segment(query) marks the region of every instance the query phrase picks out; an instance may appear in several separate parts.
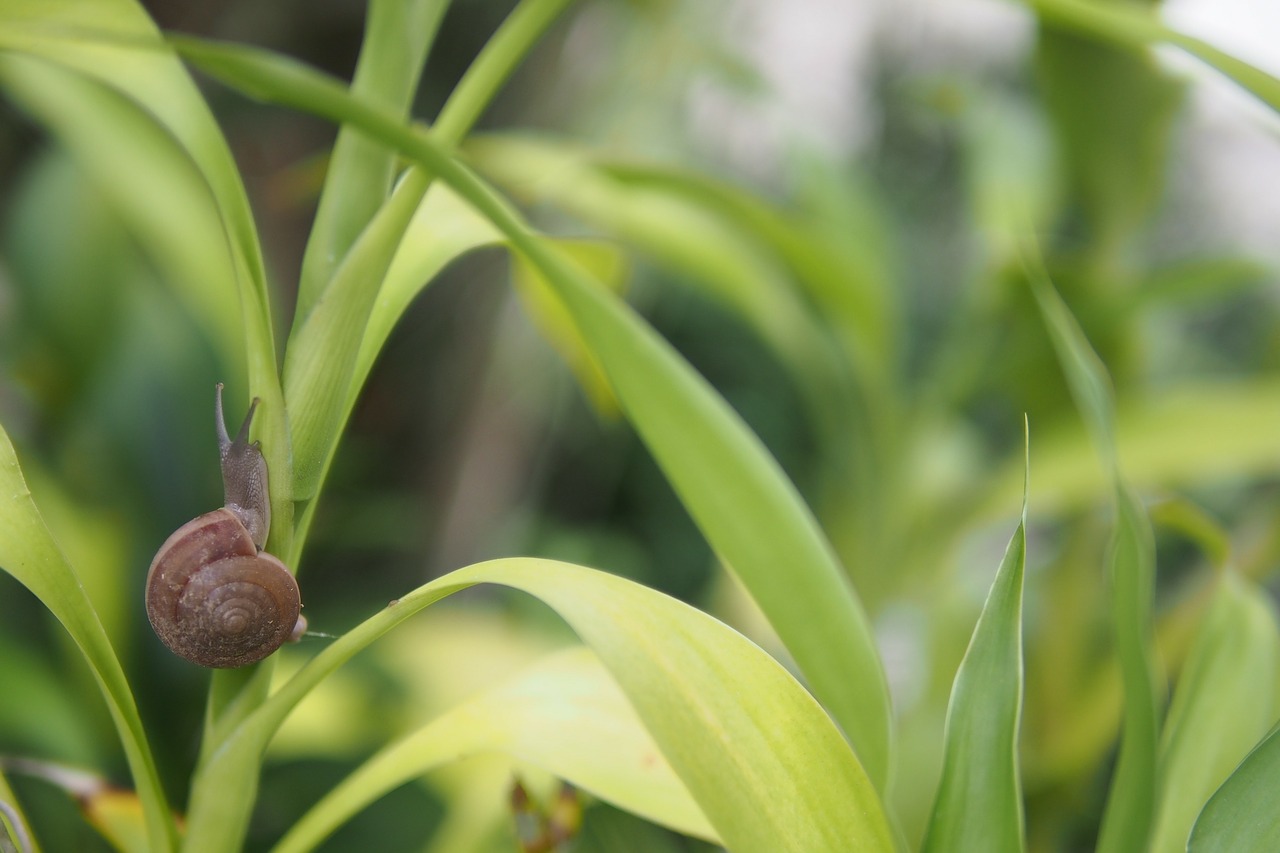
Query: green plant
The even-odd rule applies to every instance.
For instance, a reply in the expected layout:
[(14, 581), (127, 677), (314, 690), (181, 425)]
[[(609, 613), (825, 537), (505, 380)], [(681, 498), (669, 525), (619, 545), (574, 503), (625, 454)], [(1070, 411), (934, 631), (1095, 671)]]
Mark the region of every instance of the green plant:
[[(1074, 783), (1103, 759), (1119, 727), (1119, 752), (1100, 819), (1101, 849), (1143, 848), (1264, 849), (1272, 827), (1242, 821), (1280, 772), (1272, 756), (1280, 635), (1265, 595), (1247, 574), (1220, 565), (1181, 618), (1182, 644), (1157, 637), (1154, 531), (1131, 482), (1176, 483), (1199, 436), (1238, 419), (1257, 424), (1274, 381), (1262, 378), (1239, 394), (1158, 400), (1166, 409), (1120, 409), (1098, 350), (1121, 354), (1139, 311), (1112, 311), (1090, 283), (1118, 275), (1160, 177), (1141, 170), (1120, 190), (1105, 179), (1105, 156), (1140, 160), (1162, 146), (1179, 89), (1142, 55), (1107, 47), (1105, 72), (1146, 94), (1136, 140), (1111, 138), (1079, 118), (1077, 34), (1046, 28), (1039, 60), (1060, 86), (1053, 108), (1069, 148), (1089, 237), (1075, 268), (1035, 239), (1055, 215), (1042, 183), (999, 147), (1013, 139), (1007, 114), (961, 105), (954, 120), (970, 138), (976, 217), (988, 231), (989, 279), (1015, 285), (978, 291), (951, 328), (924, 394), (907, 393), (905, 308), (894, 299), (886, 260), (858, 243), (877, 227), (844, 200), (793, 211), (695, 173), (618, 160), (523, 136), (468, 137), (503, 82), (568, 6), (567, 0), (522, 0), (481, 52), (428, 129), (406, 116), (447, 1), (373, 0), (358, 68), (351, 86), (263, 49), (161, 34), (132, 0), (9, 0), (0, 4), (0, 86), (74, 153), (200, 323), (224, 366), (245, 374), (272, 483), (269, 551), (299, 567), (342, 436), (379, 352), (415, 297), (452, 261), (482, 246), (509, 250), (520, 296), (602, 410), (615, 406), (634, 428), (710, 547), (759, 607), (808, 689), (759, 646), (705, 613), (626, 579), (561, 561), (508, 557), (458, 569), (400, 596), (273, 684), (275, 660), (214, 674), (181, 830), (169, 804), (151, 737), (96, 601), (37, 508), (6, 435), (0, 464), (0, 564), (65, 626), (104, 696), (133, 777), (137, 813), (110, 812), (98, 792), (84, 797), (91, 821), (121, 850), (229, 850), (244, 844), (270, 744), (302, 702), (334, 679), (342, 666), (430, 604), (479, 583), (518, 589), (551, 606), (582, 642), (447, 710), (377, 753), (278, 838), (278, 850), (310, 850), (357, 810), (402, 783), (471, 753), (504, 752), (654, 822), (735, 850), (964, 849), (1044, 846), (1023, 797)], [(630, 249), (647, 253), (741, 317), (778, 356), (832, 466), (815, 499), (834, 543), (766, 447), (712, 385), (607, 285)], [(1106, 599), (1116, 658), (1090, 662), (1054, 738), (1020, 756), (1028, 512), (1042, 476), (1059, 513), (1101, 502), (1115, 507)], [(241, 179), (221, 133), (179, 59), (241, 93), (340, 124), (302, 266), (294, 318), (279, 349), (265, 264)], [(1004, 315), (1035, 320), (1032, 341), (1018, 349), (1036, 378), (1003, 376), (1032, 413), (1032, 437), (1000, 446), (1001, 472), (983, 481), (918, 482), (912, 467), (965, 402), (981, 395), (992, 352), (972, 332)], [(926, 686), (933, 699), (895, 717), (870, 614), (912, 594), (939, 627), (930, 637), (940, 645), (970, 638)], [(1132, 46), (1165, 40), (1188, 49), (1277, 105), (1280, 82), (1154, 22), (1148, 14), (1048, 0), (1030, 4), (1045, 22)], [(976, 624), (948, 613), (931, 568), (971, 531), (1015, 507), (1020, 485), (1023, 511)], [(615, 239), (610, 243), (559, 240), (536, 229), (512, 199), (553, 202)], [(1034, 390), (1058, 365), (1086, 428), (1040, 441), (1038, 422), (1071, 423), (1071, 409)], [(1177, 503), (1157, 518), (1213, 552), (1226, 538), (1206, 516)], [(1249, 435), (1233, 449), (1257, 472), (1273, 455), (1271, 435)], [(1159, 649), (1187, 659), (1166, 717)], [(1128, 441), (1157, 420), (1162, 439), (1151, 453), (1131, 461)], [(1190, 479), (1212, 477), (1230, 466), (1211, 452), (1190, 455)], [(0, 823), (19, 838), (17, 800), (0, 777)], [(1090, 629), (1057, 616), (1070, 661)], [(945, 704), (944, 747), (921, 759), (913, 746), (938, 733)], [(1077, 596), (1089, 577), (1065, 570), (1053, 581)], [(1078, 299), (1079, 323), (1054, 285)]]

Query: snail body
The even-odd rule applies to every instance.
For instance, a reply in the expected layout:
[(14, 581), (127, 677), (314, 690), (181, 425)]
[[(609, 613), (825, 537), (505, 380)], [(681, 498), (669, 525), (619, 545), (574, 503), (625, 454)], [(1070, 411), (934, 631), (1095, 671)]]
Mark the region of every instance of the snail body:
[(262, 660), (290, 639), (297, 639), (306, 628), (306, 619), (300, 616), (300, 593), (295, 579), (281, 560), (261, 550), (269, 533), (270, 517), (266, 463), (256, 442), (248, 443), (248, 432), (257, 401), (253, 403), (235, 440), (228, 436), (223, 418), (221, 388), (218, 384), (216, 414), (226, 505), (184, 524), (164, 542), (152, 562), (147, 578), (145, 600), (148, 617), (159, 639), (179, 656), (203, 666), (217, 668), (241, 667)]

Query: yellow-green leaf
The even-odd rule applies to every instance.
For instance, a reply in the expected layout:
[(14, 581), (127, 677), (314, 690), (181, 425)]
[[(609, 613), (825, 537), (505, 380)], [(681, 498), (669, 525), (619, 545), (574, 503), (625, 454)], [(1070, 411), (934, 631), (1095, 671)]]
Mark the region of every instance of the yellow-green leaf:
[(830, 718), (784, 668), (745, 638), (703, 612), (625, 579), (573, 565), (518, 557), (459, 569), (401, 598), (330, 645), (288, 682), (226, 740), (197, 778), (188, 825), (188, 851), (222, 851), (240, 843), (255, 794), (252, 772), (272, 736), (295, 705), (322, 679), (393, 627), (443, 597), (479, 583), (496, 583), (529, 592), (556, 610), (603, 662), (661, 751), (727, 847), (740, 853), (831, 850), (890, 851), (895, 845), (878, 793)]
[(84, 656), (104, 696), (121, 741), (145, 813), (148, 838), (153, 851), (173, 850), (176, 832), (137, 708), (125, 675), (85, 591), (45, 527), (24, 480), (7, 434), (0, 428), (0, 567), (33, 593), (62, 624)]
[(1151, 851), (1184, 851), (1192, 825), (1206, 802), (1277, 718), (1277, 679), (1280, 674), (1280, 633), (1272, 606), (1264, 592), (1228, 569), (1221, 576), (1212, 603), (1204, 616), (1191, 651), (1179, 677), (1164, 732), (1160, 762), (1159, 801)]
[(635, 715), (613, 679), (590, 650), (579, 646), (556, 652), (509, 681), (456, 706), (404, 738), (384, 748), (311, 808), (276, 846), (276, 853), (308, 850), (361, 809), (393, 789), (444, 764), (483, 752), (501, 752), (522, 763), (533, 765), (619, 807), (688, 834), (718, 840), (709, 824)]
[(1007, 548), (954, 683), (947, 715), (943, 773), (923, 847), (924, 851), (967, 851), (983, 849), (1017, 852), (1025, 849), (1023, 806), (1017, 747), (1023, 697), (1022, 594), (1025, 567), (1027, 500), (1024, 483), (1022, 518)]

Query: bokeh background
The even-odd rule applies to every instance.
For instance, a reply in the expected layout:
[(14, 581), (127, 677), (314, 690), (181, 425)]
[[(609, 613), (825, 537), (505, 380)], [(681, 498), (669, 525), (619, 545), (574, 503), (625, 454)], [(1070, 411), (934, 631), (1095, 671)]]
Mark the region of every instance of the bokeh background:
[[(1052, 274), (1113, 374), (1122, 410), (1122, 448), (1135, 449), (1138, 486), (1172, 518), (1159, 525), (1162, 648), (1175, 668), (1212, 562), (1204, 542), (1225, 536), (1244, 571), (1269, 582), (1277, 561), (1279, 384), (1280, 122), (1241, 92), (1173, 52), (1142, 58), (1038, 27), (1024, 7), (993, 1), (587, 0), (556, 26), (483, 119), (471, 157), (551, 232), (623, 240), (629, 298), (755, 428), (814, 507), (872, 610), (889, 665), (905, 750), (896, 800), (912, 835), (929, 807), (949, 683), (1017, 512), (1023, 413), (1030, 415), (1033, 452), (1044, 438), (1046, 477), (1033, 461), (1024, 762), (1032, 839), (1038, 849), (1087, 849), (1096, 827), (1119, 703), (1106, 649), (1102, 556), (1109, 531), (1106, 497), (1008, 242), (1004, 203), (1016, 198), (1039, 227)], [(776, 651), (768, 632), (721, 568), (630, 428), (581, 389), (512, 291), (507, 257), (494, 251), (462, 259), (426, 291), (401, 322), (371, 377), (338, 455), (300, 572), (312, 628), (335, 635), (427, 579), (477, 560), (518, 553), (569, 560), (626, 575), (712, 611)], [(210, 398), (227, 365), (80, 168), (14, 105), (0, 102), (0, 418), (16, 444), (36, 498), (91, 590), (127, 666), (175, 802), (196, 754), (206, 675), (171, 657), (147, 631), (140, 588), (152, 552), (174, 527), (220, 502)], [(501, 146), (533, 140), (591, 155), (626, 205), (629, 173), (689, 170), (747, 194), (825, 247), (836, 282), (861, 298), (886, 341), (868, 353), (821, 297), (789, 278), (812, 333), (835, 351), (812, 361), (681, 263), (571, 200), (504, 174)], [(432, 611), (347, 670), (283, 735), (267, 775), (252, 844), (261, 847), (381, 742), (570, 637), (552, 617), (526, 601), (479, 590)], [(56, 625), (15, 581), (0, 574), (0, 750), (97, 768), (122, 784), (128, 777), (91, 679)], [(291, 316), (298, 271), (334, 128), (204, 85), (246, 180), (269, 264), (279, 341)], [(335, 838), (332, 849), (419, 850), (436, 830), (438, 851), (507, 844), (499, 797), (509, 771), (478, 763), (397, 792)], [(359, 49), (365, 4), (355, 0), (144, 2), (162, 28), (265, 45), (349, 78)], [(1279, 74), (1280, 11), (1262, 0), (1168, 2), (1165, 19)], [(413, 114), (428, 121), (513, 3), (457, 0), (444, 19)], [(702, 847), (599, 805), (589, 808), (584, 848), (691, 851)], [(46, 849), (92, 849), (101, 844), (77, 821), (36, 820), (64, 831)], [(37, 816), (71, 808), (38, 781), (20, 787)], [(325, 640), (311, 637), (287, 655), (296, 663)]]

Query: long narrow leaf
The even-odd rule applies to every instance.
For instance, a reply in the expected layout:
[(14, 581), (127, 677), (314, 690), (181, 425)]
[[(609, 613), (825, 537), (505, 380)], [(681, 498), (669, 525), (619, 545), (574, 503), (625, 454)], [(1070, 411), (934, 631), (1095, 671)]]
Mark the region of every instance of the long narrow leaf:
[(1008, 546), (955, 679), (947, 715), (943, 775), (923, 846), (924, 851), (967, 851), (981, 849), (1020, 851), (1026, 848), (1017, 745), (1023, 697), (1022, 594), (1026, 555), (1027, 484), (1026, 474), (1021, 519)]
[[(350, 128), (342, 128), (332, 150), (324, 186), (302, 262), (294, 324), (307, 317), (357, 237), (386, 200), (394, 176), (395, 152)], [(373, 0), (369, 4), (364, 38), (350, 91), (356, 96), (378, 104), (399, 115), (406, 116), (421, 75), (426, 56), (450, 0)]]
[[(293, 431), (293, 479), (290, 498), (309, 502), (318, 492), (350, 409), (343, 404), (359, 391), (353, 366), (362, 343), (361, 335), (410, 220), (434, 177), (430, 171), (414, 169), (405, 177), (390, 200), (378, 210), (323, 284), (325, 299), (310, 295), (290, 335), (284, 377)], [(573, 0), (523, 0), (503, 23), (460, 82), (440, 115), (438, 137), (449, 146), (459, 141), (542, 34)], [(218, 62), (223, 73), (240, 74), (239, 81), (246, 92), (265, 99), (301, 99), (323, 114), (325, 101), (333, 95), (352, 97), (328, 81), (318, 88), (304, 66), (284, 57), (234, 46), (200, 48), (196, 41), (186, 40), (188, 53), (204, 50), (207, 61)], [(402, 117), (403, 109), (385, 110), (382, 99), (359, 100), (380, 115)], [(310, 525), (309, 514), (299, 525), (303, 531)]]
[(683, 603), (619, 577), (573, 565), (536, 559), (505, 559), (457, 570), (401, 598), (333, 643), (285, 684), (224, 744), (197, 779), (188, 826), (188, 852), (233, 850), (243, 835), (256, 789), (243, 783), (286, 716), (318, 682), (393, 627), (441, 598), (479, 583), (495, 583), (526, 591), (555, 609), (602, 660), (661, 751), (728, 848), (742, 853), (833, 850), (892, 851), (892, 835), (878, 794), (847, 744), (820, 706), (776, 661), (727, 626)]
[(1113, 397), (1104, 365), (1090, 346), (1084, 334), (1048, 279), (1036, 246), (1028, 239), (1023, 256), (1032, 289), (1076, 403), (1107, 470), (1111, 473), (1116, 511), (1116, 527), (1109, 559), (1113, 627), (1125, 698), (1119, 754), (1103, 817), (1099, 850), (1118, 853), (1146, 848), (1152, 826), (1155, 798), (1157, 744), (1163, 688), (1155, 663), (1152, 615), (1154, 588), (1154, 539), (1146, 513), (1122, 478), (1115, 446)]
[(455, 160), (427, 134), (414, 130), (374, 107), (349, 97), (339, 84), (306, 67), (262, 58), (260, 51), (183, 41), (175, 45), (190, 61), (232, 85), (360, 128), (392, 145), (444, 181), (503, 233), (506, 239), (536, 267), (557, 292), (604, 369), (623, 408), (716, 552), (741, 578), (795, 658), (815, 692), (847, 733), (873, 780), (881, 787), (888, 776), (890, 715), (887, 684), (869, 624), (854, 591), (818, 524), (772, 457), (720, 395), (644, 322), (529, 228), (505, 200)]
[(128, 682), (106, 634), (84, 590), (51, 537), (31, 497), (7, 434), (0, 428), (0, 530), (0, 567), (33, 593), (62, 624), (84, 656), (104, 696), (122, 743), (146, 817), (148, 837), (153, 851), (173, 850), (176, 839), (176, 831)]
[[(235, 365), (237, 348), (244, 346), (251, 392), (262, 400), (254, 426), (273, 476), (288, 482), (292, 458), (278, 373), (264, 263), (247, 197), (232, 155), (210, 111), (183, 66), (163, 47), (157, 28), (135, 0), (0, 0), (0, 50), (29, 55), (58, 64), (123, 96), (163, 132), (141, 126), (132, 115), (124, 137), (114, 135), (120, 128), (94, 114), (93, 108), (112, 105), (100, 97), (49, 100), (39, 97), (31, 108), (51, 123), (105, 188), (115, 188), (115, 203), (127, 213), (148, 250), (166, 265), (182, 273), (202, 316), (207, 310), (217, 343)], [(286, 490), (273, 488), (271, 550), (287, 554), (292, 531), (293, 504)], [(195, 166), (195, 180), (173, 164), (174, 147)], [(135, 175), (153, 175), (146, 193), (139, 193)], [(134, 139), (152, 148), (130, 153), (128, 143)], [(121, 167), (140, 157), (144, 162), (136, 170)], [(146, 159), (157, 147), (165, 148), (155, 160)], [(158, 201), (184, 205), (180, 211)], [(217, 213), (204, 209), (211, 199)], [(238, 306), (238, 321), (228, 322)]]
[(310, 809), (278, 844), (274, 853), (296, 853), (310, 849), (365, 806), (399, 786), (439, 766), (482, 752), (502, 752), (524, 764), (534, 765), (614, 805), (683, 832), (716, 841), (717, 837), (597, 657), (582, 646), (554, 653), (510, 681), (453, 708), (410, 735), (380, 751)]

